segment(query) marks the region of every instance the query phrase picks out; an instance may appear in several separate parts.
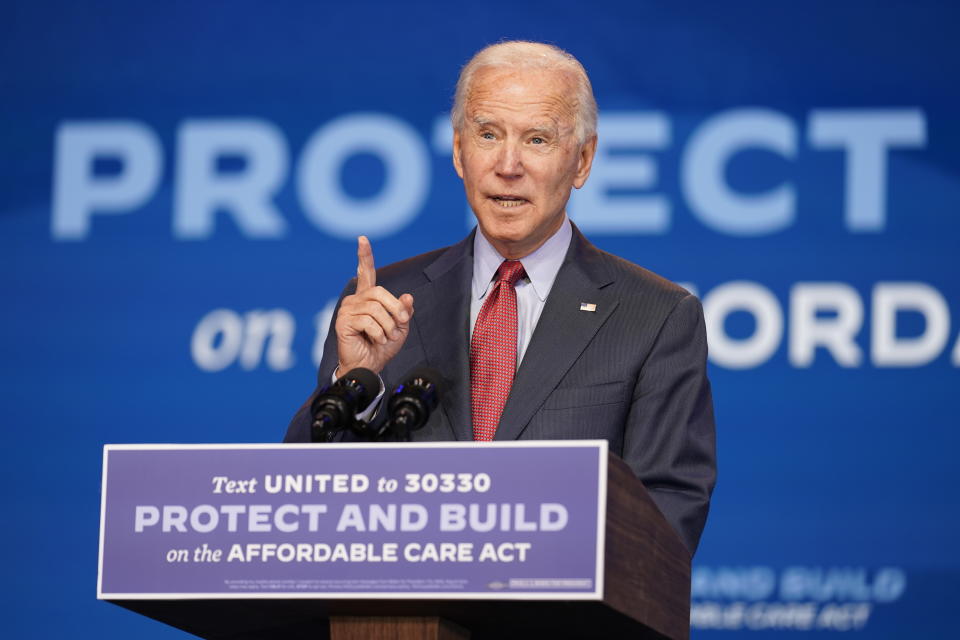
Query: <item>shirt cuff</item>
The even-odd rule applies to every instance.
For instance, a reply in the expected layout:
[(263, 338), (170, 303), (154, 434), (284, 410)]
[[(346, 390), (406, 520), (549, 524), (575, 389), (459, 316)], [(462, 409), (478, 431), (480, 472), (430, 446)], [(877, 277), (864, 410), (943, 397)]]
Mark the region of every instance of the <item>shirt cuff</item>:
[[(377, 374), (379, 385), (379, 391), (377, 395), (366, 409), (356, 414), (355, 419), (360, 422), (369, 423), (377, 414), (385, 394), (385, 386), (380, 375)], [(336, 367), (332, 375), (331, 385), (338, 380), (337, 374), (340, 367)]]

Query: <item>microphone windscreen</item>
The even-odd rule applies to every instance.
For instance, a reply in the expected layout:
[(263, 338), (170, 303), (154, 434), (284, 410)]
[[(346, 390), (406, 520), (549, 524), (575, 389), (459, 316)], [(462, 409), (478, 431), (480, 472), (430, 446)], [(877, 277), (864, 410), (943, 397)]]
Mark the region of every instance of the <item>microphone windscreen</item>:
[[(380, 387), (380, 380), (377, 374), (365, 368), (356, 368), (349, 371), (338, 380), (337, 384), (347, 381), (353, 382), (355, 387), (361, 392), (357, 403), (356, 410), (358, 413), (364, 411), (378, 395)], [(355, 386), (359, 383), (359, 388)]]
[[(434, 389), (434, 400), (438, 399), (442, 394), (445, 388), (443, 376), (435, 369), (426, 365), (421, 364), (412, 369), (405, 375), (401, 384), (396, 387), (394, 394), (412, 386), (421, 387), (432, 385)], [(435, 408), (435, 405), (429, 408)]]
[(387, 406), (392, 419), (400, 406), (417, 406), (418, 420), (417, 426), (411, 426), (412, 430), (424, 425), (430, 414), (438, 405), (440, 396), (445, 388), (443, 377), (437, 370), (422, 364), (412, 369), (402, 378), (402, 382), (395, 387), (388, 399)]

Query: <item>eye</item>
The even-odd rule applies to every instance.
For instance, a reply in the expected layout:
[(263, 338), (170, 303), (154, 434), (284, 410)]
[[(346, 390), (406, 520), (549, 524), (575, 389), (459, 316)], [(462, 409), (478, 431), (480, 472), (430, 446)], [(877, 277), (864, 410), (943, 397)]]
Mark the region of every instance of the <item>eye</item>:
[(537, 136), (531, 138), (531, 143), (537, 145), (545, 144), (546, 141), (541, 137)]
[(495, 137), (493, 133), (488, 131), (487, 132), (483, 132), (481, 133), (481, 137), (482, 139), (491, 140), (495, 139)]

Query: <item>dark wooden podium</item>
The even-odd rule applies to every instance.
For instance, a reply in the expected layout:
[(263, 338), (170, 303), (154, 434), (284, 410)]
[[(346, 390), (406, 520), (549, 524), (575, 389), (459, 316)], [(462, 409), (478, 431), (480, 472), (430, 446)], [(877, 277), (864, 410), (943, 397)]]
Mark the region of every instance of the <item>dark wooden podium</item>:
[(332, 638), (339, 640), (367, 639), (371, 640), (553, 638), (689, 638), (690, 554), (625, 463), (609, 453), (607, 493), (603, 599), (570, 601), (446, 599), (432, 600), (242, 599), (220, 600), (199, 599), (139, 600), (109, 599), (113, 603), (204, 638), (229, 640), (280, 639), (286, 640)]

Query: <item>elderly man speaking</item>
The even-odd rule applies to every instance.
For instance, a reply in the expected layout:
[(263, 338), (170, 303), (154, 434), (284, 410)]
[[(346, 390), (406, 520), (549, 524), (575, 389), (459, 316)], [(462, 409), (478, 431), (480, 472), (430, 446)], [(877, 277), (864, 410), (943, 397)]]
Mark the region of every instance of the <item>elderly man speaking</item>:
[[(715, 480), (714, 418), (706, 365), (707, 348), (701, 307), (697, 299), (682, 288), (642, 268), (595, 248), (566, 217), (566, 206), (572, 190), (588, 180), (597, 143), (595, 99), (585, 70), (573, 56), (551, 45), (518, 41), (495, 44), (479, 51), (460, 73), (453, 111), (453, 162), (479, 226), (460, 243), (375, 270), (371, 246), (365, 237), (359, 238), (357, 279), (344, 290), (320, 365), (319, 380), (328, 380), (359, 366), (379, 373), (388, 389), (414, 366), (425, 363), (442, 374), (446, 382), (440, 406), (423, 429), (413, 433), (414, 440), (606, 439), (643, 483), (664, 515), (693, 553), (702, 533)], [(285, 441), (311, 441), (309, 400), (291, 421)]]

